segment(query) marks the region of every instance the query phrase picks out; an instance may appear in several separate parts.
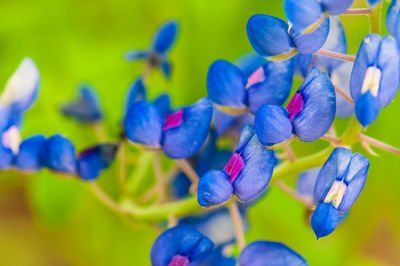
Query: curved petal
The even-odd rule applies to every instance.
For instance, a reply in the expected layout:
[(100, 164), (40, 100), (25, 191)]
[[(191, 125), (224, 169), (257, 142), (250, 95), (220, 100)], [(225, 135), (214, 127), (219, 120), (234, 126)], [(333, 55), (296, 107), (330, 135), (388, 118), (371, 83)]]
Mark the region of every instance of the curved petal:
[(77, 101), (67, 104), (62, 107), (62, 111), (65, 116), (71, 117), (83, 123), (100, 121), (102, 118), (102, 112), (99, 101), (98, 96), (93, 88), (87, 85), (82, 85), (79, 91), (79, 95)]
[(161, 54), (165, 53), (171, 48), (175, 41), (177, 36), (178, 26), (178, 25), (177, 21), (173, 20), (169, 20), (161, 25), (158, 29), (154, 36), (152, 47), (153, 50)]
[(345, 177), (344, 178), (344, 182), (347, 186), (347, 187), (340, 204), (338, 208), (341, 214), (346, 213), (353, 204), (358, 197), (360, 193), (364, 186), (367, 176), (370, 163), (368, 159), (364, 156), (358, 153), (354, 153), (352, 157)]
[(293, 28), (290, 29), (289, 34), (293, 40), (294, 43), (300, 54), (312, 54), (319, 50), (324, 44), (326, 40), (329, 33), (330, 24), (329, 21), (329, 17), (327, 17), (315, 30), (309, 33), (301, 33), (297, 31)]
[(382, 1), (383, 0), (368, 0), (368, 3), (371, 5), (369, 6), (373, 6)]
[(98, 177), (102, 170), (106, 169), (109, 165), (114, 159), (118, 148), (118, 144), (105, 143), (107, 144), (102, 144), (92, 147), (81, 152), (78, 157), (78, 174), (81, 179), (88, 181), (92, 181)]
[[(192, 257), (191, 259), (195, 259), (199, 256), (211, 251), (212, 247), (209, 242), (208, 238), (202, 235), (199, 231), (192, 227), (187, 225), (178, 225), (163, 232), (155, 241), (151, 249), (151, 261), (152, 265), (168, 265), (171, 261), (175, 255), (179, 255), (187, 257), (191, 255), (192, 252), (197, 253), (197, 256)], [(197, 251), (201, 249), (201, 252)]]
[(254, 131), (250, 139), (244, 147), (240, 154), (244, 162), (244, 166), (243, 167), (233, 182), (234, 191), (236, 195), (241, 202), (246, 202), (252, 200), (261, 193), (267, 186), (271, 178), (275, 166), (278, 162), (274, 154), (274, 151), (268, 150), (265, 146), (261, 144)]
[(315, 186), (314, 193), (314, 202), (319, 203), (323, 202), (327, 194), (331, 188), (335, 180), (342, 180), (345, 176), (352, 157), (352, 151), (344, 148), (335, 148), (319, 172)]
[(310, 77), (315, 77), (310, 80), (306, 78), (302, 85), (296, 94), (299, 94), (303, 101), (303, 108), (295, 115), (294, 115), (292, 120), (294, 131), (300, 140), (309, 142), (317, 139), (324, 135), (329, 129), (334, 121), (336, 110), (336, 97), (334, 88), (326, 73), (319, 73), (318, 69), (315, 66), (309, 74)]
[(126, 52), (124, 56), (125, 60), (129, 61), (136, 60), (142, 60), (148, 58), (150, 55), (152, 53), (146, 50), (132, 50), (127, 52)]
[(246, 94), (245, 87), (247, 82), (246, 78), (240, 70), (240, 69), (233, 64), (225, 60), (217, 60), (210, 66), (208, 71), (207, 78), (207, 88), (210, 99), (218, 105), (225, 106), (236, 109), (241, 109), (246, 108)]
[(143, 82), (142, 77), (139, 77), (134, 80), (130, 86), (129, 86), (127, 95), (125, 97), (125, 104), (124, 109), (126, 114), (129, 109), (135, 102), (140, 101), (146, 101), (147, 97), (147, 90)]
[(249, 20), (246, 27), (247, 31), (248, 38), (252, 46), (257, 53), (263, 56), (267, 57), (276, 56), (293, 52), (293, 44), (291, 39), (288, 34), (288, 24), (284, 21), (276, 17), (265, 15), (257, 14), (259, 15), (253, 15)]
[[(248, 88), (248, 98), (250, 111), (255, 114), (262, 105), (267, 104), (273, 104), (280, 105), (284, 103), (288, 97), (292, 86), (294, 67), (293, 60), (289, 59), (284, 61), (270, 61), (263, 66), (265, 79), (261, 82), (255, 84)], [(279, 80), (279, 83), (276, 82)]]
[(288, 20), (298, 32), (301, 32), (319, 20), (323, 14), (323, 11), (320, 2), (317, 0), (284, 0), (284, 9), (286, 16)]
[(296, 252), (291, 249), (282, 243), (269, 241), (255, 241), (245, 247), (242, 251), (239, 257), (238, 261), (241, 266), (279, 266), (283, 265), (290, 266), (304, 266), (308, 265), (304, 258)]
[(229, 178), (228, 174), (224, 171), (220, 170), (211, 170), (201, 177), (199, 181), (197, 195), (198, 201), (200, 205), (204, 207), (208, 207), (221, 204), (229, 200), (233, 195), (233, 185), (229, 182)]
[(142, 101), (140, 101), (133, 104), (129, 109), (126, 115), (125, 122), (125, 132), (127, 137), (130, 141), (134, 143), (141, 144), (154, 148), (160, 148), (162, 139), (162, 129), (164, 125), (164, 119), (157, 109), (149, 103)]
[(14, 156), (13, 152), (10, 148), (6, 147), (0, 143), (0, 168), (1, 170), (5, 170), (9, 168), (11, 166)]
[(337, 15), (341, 14), (347, 10), (352, 4), (354, 0), (320, 0), (321, 4), (324, 10), (328, 11), (329, 13), (333, 15)]
[(47, 140), (42, 146), (40, 153), (40, 157), (42, 164), (52, 170), (59, 172), (75, 175), (77, 172), (76, 165), (75, 148), (72, 142), (68, 139), (59, 134), (56, 134), (47, 139)]
[(377, 61), (377, 66), (381, 71), (381, 79), (379, 87), (378, 97), (380, 101), (381, 108), (385, 107), (392, 102), (398, 91), (400, 84), (400, 51), (398, 42), (393, 37), (389, 36), (384, 36), (380, 44)]
[(358, 97), (356, 101), (355, 102), (355, 113), (358, 121), (365, 127), (369, 125), (376, 120), (379, 114), (380, 110), (380, 106), (379, 99), (373, 96), (370, 92), (371, 91), (367, 91), (367, 92)]
[(387, 29), (391, 35), (393, 35), (397, 40), (400, 36), (400, 2), (398, 1), (391, 1), (391, 3), (388, 9), (386, 17), (386, 25)]
[(15, 113), (23, 112), (31, 106), (37, 95), (39, 86), (40, 78), (39, 70), (33, 60), (28, 57), (24, 58), (22, 62), (17, 69), (10, 78), (7, 83), (5, 89), (1, 95), (0, 100), (0, 105), (5, 105), (9, 106), (12, 112)]
[(351, 95), (355, 102), (360, 95), (366, 73), (368, 67), (376, 65), (376, 60), (380, 44), (381, 38), (378, 34), (368, 34), (363, 40), (358, 51), (353, 67), (350, 81), (350, 85)]
[(161, 61), (160, 67), (161, 71), (167, 79), (170, 79), (171, 78), (172, 66), (170, 62), (165, 58)]
[(42, 168), (42, 164), (40, 158), (40, 152), (43, 146), (46, 141), (46, 136), (39, 134), (30, 137), (22, 141), (19, 147), (19, 152), (16, 156), (14, 160), (14, 166), (23, 171), (38, 171)]
[(302, 77), (306, 77), (311, 64), (312, 56), (313, 55), (308, 55), (298, 54), (293, 57), (294, 63), (294, 73), (297, 74), (301, 75)]
[(200, 149), (206, 139), (212, 117), (213, 109), (211, 102), (206, 98), (199, 99), (199, 101), (192, 105), (182, 109), (183, 113), (182, 119), (183, 123), (179, 126), (166, 129), (163, 135), (163, 149), (165, 154), (171, 158), (177, 159), (178, 158), (185, 158), (191, 156)]
[(305, 196), (309, 196), (313, 197), (314, 190), (318, 175), (321, 169), (319, 166), (318, 168), (314, 168), (301, 173), (298, 178), (297, 181), (296, 189), (298, 193)]
[(245, 76), (247, 78), (248, 78), (260, 67), (266, 63), (267, 63), (267, 60), (258, 54), (253, 52), (249, 52), (241, 56), (236, 60), (235, 64), (242, 72)]
[[(342, 23), (338, 17), (330, 17), (329, 21), (330, 21), (329, 33), (327, 38), (324, 44), (321, 49), (334, 52), (345, 54), (347, 53), (347, 44), (345, 32)], [(329, 73), (333, 70), (341, 65), (345, 61), (328, 57), (316, 54), (314, 54), (312, 59), (313, 64), (325, 70)]]
[[(345, 93), (350, 96), (350, 79), (353, 66), (353, 63), (349, 62), (344, 62), (340, 65), (331, 72), (331, 80), (333, 85), (341, 90)], [(351, 116), (354, 111), (354, 105), (352, 104), (340, 94), (336, 92), (336, 116), (344, 118)]]
[(335, 229), (340, 220), (339, 210), (335, 208), (332, 203), (319, 203), (311, 218), (311, 225), (318, 239), (327, 235), (331, 234)]
[(287, 110), (281, 106), (275, 105), (263, 105), (258, 111), (255, 117), (255, 126), (258, 137), (261, 143), (265, 145), (270, 146), (280, 143), (289, 139), (292, 135), (292, 130), (293, 130), (291, 121), (289, 119), (289, 114)]
[(160, 94), (153, 102), (153, 106), (165, 117), (169, 115), (172, 111), (171, 106), (171, 100), (169, 95), (167, 94)]

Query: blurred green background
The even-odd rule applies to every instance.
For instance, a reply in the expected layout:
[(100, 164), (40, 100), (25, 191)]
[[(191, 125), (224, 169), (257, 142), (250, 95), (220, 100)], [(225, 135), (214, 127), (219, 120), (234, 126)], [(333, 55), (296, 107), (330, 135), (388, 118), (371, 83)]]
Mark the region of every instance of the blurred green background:
[[(282, 1), (248, 0), (179, 0), (171, 1), (149, 0), (88, 0), (84, 1), (68, 0), (0, 1), (0, 80), (3, 85), (25, 56), (32, 57), (40, 69), (42, 80), (38, 102), (26, 114), (22, 133), (24, 137), (40, 132), (48, 136), (55, 133), (61, 133), (73, 140), (79, 150), (95, 143), (92, 130), (63, 117), (58, 110), (60, 105), (75, 96), (77, 84), (88, 81), (98, 89), (106, 114), (106, 125), (111, 134), (117, 135), (127, 87), (143, 68), (142, 62), (124, 62), (123, 53), (132, 48), (146, 48), (154, 31), (166, 19), (175, 18), (180, 22), (179, 38), (170, 55), (174, 65), (172, 80), (166, 82), (159, 72), (152, 73), (149, 82), (151, 99), (161, 92), (170, 92), (175, 106), (191, 103), (206, 94), (206, 74), (209, 65), (218, 58), (233, 60), (251, 49), (245, 30), (246, 22), (251, 15), (261, 13), (283, 17)], [(79, 181), (58, 178), (45, 170), (38, 175), (26, 177), (10, 172), (0, 174), (0, 265), (114, 265), (148, 265), (150, 248), (158, 233), (149, 225), (126, 222), (99, 204)], [(281, 241), (303, 255), (311, 265), (400, 265), (400, 181), (399, 158), (378, 149), (379, 157), (372, 158), (370, 171), (365, 188), (351, 210), (348, 220), (331, 235), (317, 241), (310, 227), (306, 224), (304, 210), (298, 203), (275, 188), (250, 210), (250, 229), (247, 235), (247, 242), (259, 239)], [(382, 111), (377, 121), (368, 128), (368, 134), (400, 148), (399, 128), (400, 101), (399, 95), (390, 106)], [(341, 17), (348, 35), (349, 53), (356, 53), (363, 36), (368, 33), (368, 20), (366, 16), (348, 17)], [(311, 144), (294, 142), (296, 156), (306, 155), (327, 145), (318, 141)], [(115, 169), (109, 169), (106, 189), (112, 193), (115, 185)], [(342, 129), (349, 120), (339, 120), (337, 126)], [(288, 177), (288, 182), (293, 184), (294, 178)], [(356, 7), (364, 4), (356, 1)], [(357, 146), (356, 150), (367, 154)], [(383, 5), (385, 13), (388, 4)]]

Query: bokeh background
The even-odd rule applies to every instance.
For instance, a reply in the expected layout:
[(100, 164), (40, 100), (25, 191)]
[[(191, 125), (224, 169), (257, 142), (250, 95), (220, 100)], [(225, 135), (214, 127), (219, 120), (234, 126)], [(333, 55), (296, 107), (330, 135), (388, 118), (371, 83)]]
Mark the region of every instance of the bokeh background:
[[(25, 55), (32, 57), (40, 69), (42, 80), (38, 101), (26, 114), (22, 132), (23, 138), (40, 132), (48, 136), (55, 133), (62, 133), (73, 141), (79, 150), (95, 143), (92, 130), (62, 116), (59, 111), (59, 106), (76, 95), (76, 86), (82, 82), (89, 82), (98, 90), (106, 116), (106, 125), (111, 135), (118, 135), (126, 89), (143, 68), (142, 62), (124, 62), (123, 53), (132, 48), (146, 48), (154, 31), (166, 19), (175, 18), (180, 22), (179, 36), (171, 54), (174, 69), (171, 81), (166, 81), (158, 71), (152, 74), (149, 81), (150, 99), (163, 91), (171, 94), (174, 106), (189, 104), (206, 94), (206, 75), (208, 67), (214, 60), (221, 58), (233, 61), (251, 49), (245, 30), (246, 22), (251, 15), (261, 13), (284, 17), (282, 1), (248, 0), (87, 0), (83, 1), (71, 0), (14, 0), (0, 2), (0, 83), (4, 84)], [(0, 174), (0, 265), (101, 265), (149, 265), (149, 251), (157, 233), (150, 225), (128, 222), (120, 218), (101, 205), (88, 191), (81, 181), (61, 179), (44, 170), (35, 176), (23, 176), (8, 171)], [(332, 235), (317, 241), (314, 234), (305, 221), (303, 207), (276, 188), (271, 188), (269, 193), (250, 210), (250, 227), (246, 237), (248, 242), (260, 239), (282, 241), (304, 256), (311, 265), (400, 265), (400, 181), (399, 158), (386, 152), (377, 150), (379, 157), (371, 158), (371, 167), (365, 188), (351, 210), (349, 218)], [(399, 95), (390, 106), (382, 111), (377, 121), (368, 128), (368, 134), (400, 148), (399, 130), (400, 100)], [(363, 36), (368, 33), (368, 20), (366, 16), (343, 16), (342, 20), (346, 30), (350, 53), (356, 53)], [(324, 141), (306, 144), (295, 141), (293, 146), (297, 156), (309, 154), (327, 145)], [(115, 170), (113, 166), (101, 180), (110, 194), (116, 190)], [(342, 119), (335, 122), (339, 130), (344, 128), (348, 120)], [(295, 177), (287, 177), (288, 182), (294, 184)], [(363, 6), (363, 2), (355, 1), (355, 6)], [(356, 145), (355, 150), (367, 154)], [(294, 86), (301, 84), (299, 79)], [(384, 12), (389, 4), (385, 3)]]

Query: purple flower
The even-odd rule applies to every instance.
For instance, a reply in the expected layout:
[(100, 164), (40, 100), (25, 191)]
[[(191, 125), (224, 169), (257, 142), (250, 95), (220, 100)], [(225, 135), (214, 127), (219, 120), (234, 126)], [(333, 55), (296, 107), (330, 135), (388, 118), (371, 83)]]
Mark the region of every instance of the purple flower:
[(286, 108), (278, 105), (265, 105), (260, 108), (255, 117), (255, 127), (261, 143), (270, 146), (283, 142), (291, 138), (294, 133), (300, 140), (308, 142), (316, 140), (325, 134), (331, 126), (335, 117), (336, 107), (335, 93), (334, 88), (326, 73), (321, 73), (315, 66), (310, 72), (297, 92), (296, 92)]
[(288, 0), (284, 0), (284, 7), (285, 13), (289, 21), (297, 31), (302, 32), (307, 32), (311, 31), (320, 25), (324, 19), (328, 15), (339, 15), (346, 11), (352, 4), (353, 0)]
[(77, 171), (80, 178), (87, 181), (91, 181), (97, 178), (103, 170), (107, 168), (114, 160), (116, 153), (118, 149), (118, 145), (113, 143), (104, 143), (92, 147), (83, 151), (78, 155), (77, 164)]
[[(222, 60), (217, 60), (210, 66), (207, 77), (207, 88), (210, 99), (215, 103), (217, 108), (224, 112), (235, 114), (246, 113), (249, 109), (251, 113), (256, 113), (259, 107), (264, 104), (281, 104), (286, 100), (289, 95), (292, 83), (293, 71), (293, 64), (292, 60), (288, 60), (280, 62), (274, 62), (270, 61), (255, 70), (249, 77), (236, 66), (228, 61)], [(279, 79), (279, 86), (276, 85)]]
[(298, 53), (303, 54), (312, 54), (319, 50), (324, 44), (329, 32), (329, 18), (327, 18), (315, 29), (307, 33), (301, 33), (292, 28), (290, 30), (288, 23), (276, 17), (258, 14), (251, 17), (247, 24), (247, 34), (250, 42), (255, 51), (262, 56), (272, 60), (279, 60), (288, 59)]
[(269, 241), (255, 241), (245, 247), (242, 251), (239, 257), (238, 261), (241, 266), (279, 266), (283, 265), (288, 266), (304, 266), (308, 265), (304, 258), (296, 252), (291, 249), (282, 243)]
[(394, 98), (398, 90), (400, 83), (400, 52), (398, 43), (392, 36), (385, 36), (382, 38), (376, 34), (369, 34), (363, 40), (361, 44), (354, 64), (350, 82), (351, 95), (355, 103), (355, 111), (358, 121), (365, 127), (375, 121), (381, 109), (387, 106)]
[(396, 39), (400, 39), (400, 2), (396, 0), (393, 0), (391, 3), (387, 12), (386, 19), (386, 25), (387, 29), (391, 35), (393, 35)]
[(189, 157), (199, 150), (206, 139), (212, 116), (212, 104), (207, 98), (203, 98), (191, 106), (185, 107), (165, 117), (161, 113), (155, 105), (142, 101), (136, 102), (128, 110), (125, 121), (125, 131), (129, 140), (138, 147), (149, 149), (163, 149), (164, 153), (168, 156), (175, 159)]
[(19, 147), (19, 153), (15, 156), (13, 165), (20, 170), (28, 172), (33, 172), (41, 170), (43, 165), (40, 159), (41, 150), (43, 146), (46, 141), (46, 136), (39, 134), (30, 137), (22, 141)]
[(273, 151), (267, 149), (259, 141), (255, 133), (254, 127), (250, 125), (245, 125), (242, 130), (239, 142), (235, 151), (223, 170), (210, 170), (200, 178), (197, 195), (199, 204), (204, 207), (221, 204), (229, 200), (235, 194), (238, 199), (242, 202), (246, 202), (251, 200), (261, 194), (268, 184), (277, 161)]
[(94, 89), (88, 85), (82, 85), (79, 90), (79, 94), (78, 99), (74, 102), (67, 104), (62, 107), (62, 111), (65, 116), (71, 117), (82, 123), (92, 123), (100, 121), (103, 117), (98, 96)]
[(187, 266), (193, 263), (193, 264), (201, 262), (211, 251), (213, 247), (213, 244), (211, 240), (204, 236), (197, 230), (191, 226), (183, 225), (178, 225), (163, 232), (155, 241), (151, 249), (151, 263), (155, 266)]
[(175, 42), (177, 36), (178, 26), (177, 21), (173, 20), (169, 20), (160, 26), (153, 38), (153, 42), (149, 49), (145, 50), (133, 50), (126, 53), (125, 57), (128, 61), (141, 59), (142, 60), (146, 60), (150, 66), (155, 67), (159, 67), (163, 73), (167, 78), (170, 78), (171, 72), (171, 65), (168, 59), (168, 53), (171, 48)]
[(341, 218), (349, 209), (358, 197), (365, 183), (369, 167), (369, 159), (358, 153), (352, 153), (352, 151), (344, 148), (335, 148), (335, 149), (322, 167), (318, 175), (314, 190), (314, 202), (319, 204), (318, 205), (312, 216), (311, 223), (313, 229), (318, 239), (333, 232)]

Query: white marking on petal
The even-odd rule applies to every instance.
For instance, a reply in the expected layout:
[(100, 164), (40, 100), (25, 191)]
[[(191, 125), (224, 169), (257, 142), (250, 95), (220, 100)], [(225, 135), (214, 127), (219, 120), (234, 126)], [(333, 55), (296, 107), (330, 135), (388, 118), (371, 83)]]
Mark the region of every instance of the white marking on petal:
[(0, 98), (0, 105), (8, 105), (19, 103), (23, 105), (26, 104), (25, 108), (29, 107), (29, 102), (37, 90), (40, 76), (39, 75), (39, 71), (35, 63), (29, 58), (25, 58), (14, 73), (10, 78), (7, 83), (5, 89), (2, 94)]
[(370, 91), (373, 96), (377, 97), (378, 94), (381, 77), (381, 70), (373, 66), (369, 67), (368, 67), (365, 75), (361, 91), (362, 95), (368, 91)]
[(326, 196), (324, 200), (324, 203), (327, 203), (332, 202), (335, 207), (338, 208), (342, 200), (347, 187), (345, 183), (343, 181), (339, 181), (335, 180), (329, 191)]
[(17, 126), (13, 125), (6, 131), (2, 134), (2, 143), (4, 147), (11, 149), (14, 155), (18, 154), (19, 150), (19, 146), (21, 142), (21, 138), (19, 130)]
[(250, 75), (250, 76), (247, 83), (246, 88), (248, 88), (255, 84), (262, 82), (265, 80), (264, 68), (262, 66), (258, 68)]

